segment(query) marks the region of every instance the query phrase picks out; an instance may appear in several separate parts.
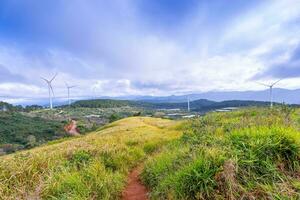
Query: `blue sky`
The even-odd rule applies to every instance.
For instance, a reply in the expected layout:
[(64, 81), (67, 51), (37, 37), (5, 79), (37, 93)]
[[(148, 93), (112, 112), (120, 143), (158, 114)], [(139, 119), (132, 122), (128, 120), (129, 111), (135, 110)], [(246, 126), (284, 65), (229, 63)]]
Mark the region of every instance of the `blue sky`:
[(300, 87), (300, 0), (294, 0), (184, 0), (74, 0), (70, 1), (60, 0), (1, 0), (0, 5), (0, 96), (47, 97), (47, 87), (40, 77), (49, 77), (58, 72), (58, 76), (53, 84), (56, 96), (66, 96), (65, 81), (79, 86), (73, 91), (74, 96), (101, 95), (160, 95), (181, 94), (214, 90), (257, 90), (264, 89), (254, 81), (270, 81), (285, 78), (278, 86), (291, 89)]

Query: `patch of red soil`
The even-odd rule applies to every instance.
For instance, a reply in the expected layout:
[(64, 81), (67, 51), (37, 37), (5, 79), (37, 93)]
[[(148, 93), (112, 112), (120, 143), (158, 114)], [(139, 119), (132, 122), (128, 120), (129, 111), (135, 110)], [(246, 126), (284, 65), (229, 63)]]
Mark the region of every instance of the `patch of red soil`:
[(129, 174), (128, 178), (128, 182), (126, 187), (122, 194), (122, 200), (148, 200), (148, 192), (149, 192), (145, 186), (141, 181), (139, 177), (142, 170), (142, 167), (140, 166), (136, 168)]
[(79, 132), (78, 128), (77, 127), (77, 122), (74, 120), (72, 120), (69, 124), (64, 127), (64, 129), (69, 135), (76, 136), (80, 135)]

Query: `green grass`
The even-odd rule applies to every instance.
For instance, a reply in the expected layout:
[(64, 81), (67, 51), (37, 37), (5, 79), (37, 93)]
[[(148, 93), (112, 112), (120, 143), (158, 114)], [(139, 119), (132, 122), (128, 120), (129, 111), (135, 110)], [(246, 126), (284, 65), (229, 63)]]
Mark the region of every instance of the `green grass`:
[(298, 110), (294, 112), (279, 107), (273, 110), (265, 109), (247, 109), (230, 113), (212, 113), (201, 118), (190, 121), (181, 126), (185, 127), (185, 132), (181, 138), (169, 144), (155, 157), (147, 161), (141, 178), (151, 190), (151, 199), (296, 199), (300, 198), (299, 182), (300, 140)]
[(179, 137), (182, 133), (178, 129), (178, 123), (173, 121), (167, 120), (143, 117), (133, 117), (118, 121), (98, 131), (76, 138), (72, 138), (32, 149), (1, 157), (0, 168), (0, 199), (76, 199), (80, 200), (89, 199), (118, 199), (126, 183), (127, 176), (130, 170), (167, 143)]

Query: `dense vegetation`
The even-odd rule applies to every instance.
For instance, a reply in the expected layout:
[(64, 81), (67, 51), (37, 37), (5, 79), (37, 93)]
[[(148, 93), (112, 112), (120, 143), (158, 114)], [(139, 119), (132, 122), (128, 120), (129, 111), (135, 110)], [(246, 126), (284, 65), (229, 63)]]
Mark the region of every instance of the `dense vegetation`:
[(79, 107), (98, 108), (115, 108), (128, 106), (133, 107), (151, 107), (152, 105), (152, 104), (144, 102), (135, 101), (121, 100), (102, 99), (96, 99), (94, 100), (83, 100), (77, 101), (72, 104), (72, 107)]
[(227, 113), (212, 113), (201, 118), (192, 120), (186, 124), (183, 136), (165, 147), (159, 155), (147, 162), (142, 175), (144, 181), (152, 190), (151, 199), (300, 199), (300, 151), (299, 112), (287, 107), (281, 107), (272, 110), (266, 109), (250, 109)]
[(96, 132), (77, 138), (68, 139), (67, 141), (61, 141), (53, 142), (53, 144), (1, 157), (0, 168), (0, 198), (7, 199), (80, 199), (80, 200), (97, 199), (118, 199), (123, 188), (126, 183), (126, 176), (131, 169), (160, 148), (164, 144), (182, 135), (176, 122), (168, 120), (140, 117), (132, 117), (115, 122)]
[(19, 106), (21, 105), (15, 106), (14, 105), (4, 102), (0, 101), (0, 111), (4, 111), (17, 112), (29, 112), (35, 110), (41, 109), (44, 107), (37, 105), (29, 105), (25, 107)]
[(106, 108), (117, 107), (128, 106), (130, 105), (130, 101), (117, 100), (103, 99), (97, 99), (93, 100), (81, 100), (77, 101), (72, 104), (72, 107), (81, 107), (98, 108)]
[(37, 117), (29, 117), (22, 114), (18, 112), (0, 112), (0, 154), (6, 153), (10, 153), (20, 149), (29, 148), (39, 145), (48, 141), (60, 138), (66, 136), (63, 127), (64, 123), (51, 120), (47, 120)]

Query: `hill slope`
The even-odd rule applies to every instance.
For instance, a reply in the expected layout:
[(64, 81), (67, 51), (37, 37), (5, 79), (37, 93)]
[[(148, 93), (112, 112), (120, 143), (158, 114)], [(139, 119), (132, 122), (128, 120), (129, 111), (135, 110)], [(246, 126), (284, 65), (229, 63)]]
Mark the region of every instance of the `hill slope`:
[(103, 129), (84, 136), (55, 144), (40, 147), (30, 150), (1, 157), (0, 168), (0, 197), (7, 199), (114, 199), (118, 198), (124, 186), (127, 175), (130, 169), (140, 162), (168, 141), (172, 140), (179, 137), (181, 133), (178, 129), (178, 122), (152, 118), (134, 117), (118, 121), (107, 126)]
[(65, 141), (61, 141), (33, 149), (1, 157), (0, 168), (0, 196), (4, 199), (119, 199), (126, 182), (126, 177), (131, 169), (145, 161), (145, 165), (142, 175), (142, 180), (151, 190), (150, 199), (162, 199), (179, 200), (192, 199), (300, 199), (300, 134), (299, 130), (300, 122), (300, 111), (283, 106), (272, 109), (262, 108), (243, 109), (229, 113), (210, 113), (205, 116), (181, 122), (147, 117), (133, 117), (120, 120), (108, 125), (102, 129), (87, 135)]
[(38, 117), (32, 117), (26, 116), (18, 112), (0, 112), (0, 151), (8, 153), (18, 150), (26, 148), (30, 148), (48, 141), (60, 138), (67, 136), (63, 128), (64, 124), (65, 123), (52, 120), (48, 120)]
[(151, 189), (151, 199), (170, 199), (174, 200), (193, 199), (231, 199), (300, 199), (300, 151), (299, 110), (295, 112), (287, 107), (272, 109), (249, 109), (228, 113), (211, 113), (204, 117), (188, 122), (183, 136), (163, 149), (160, 154), (147, 162), (142, 175), (144, 181)]

